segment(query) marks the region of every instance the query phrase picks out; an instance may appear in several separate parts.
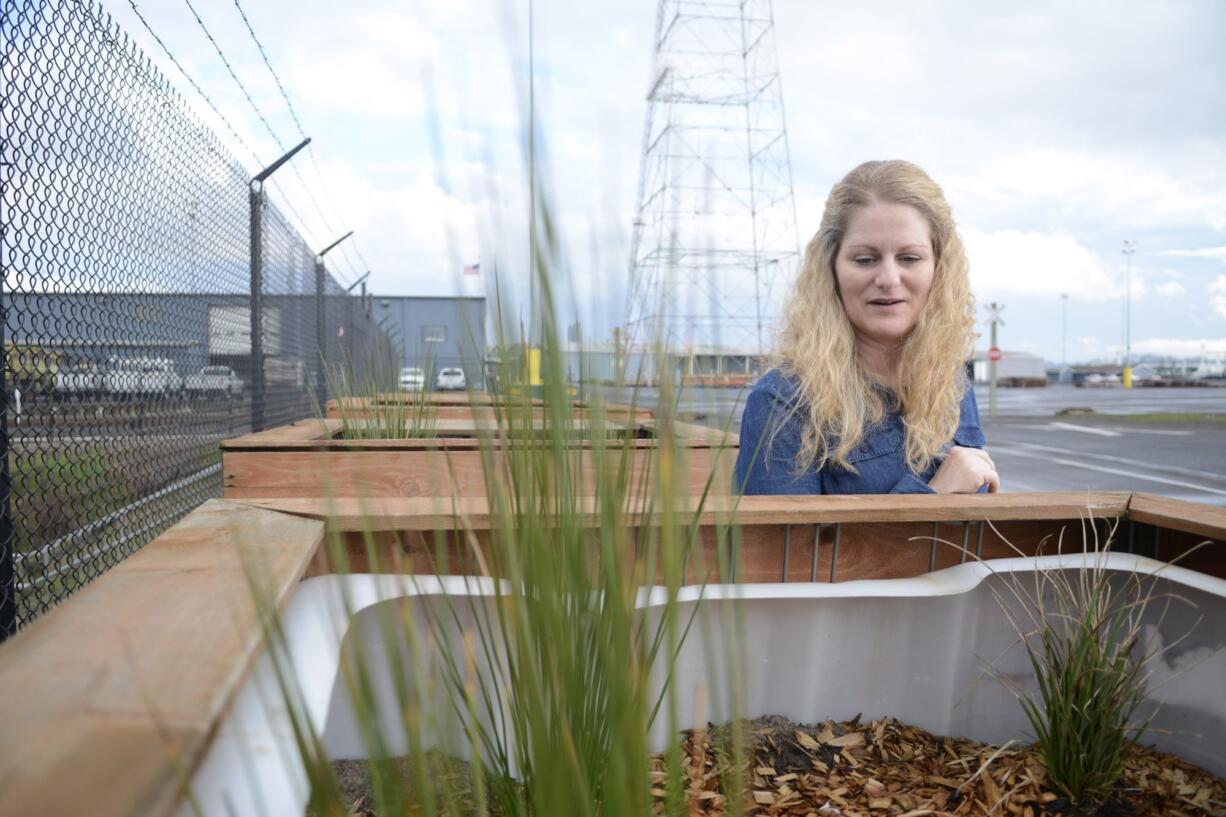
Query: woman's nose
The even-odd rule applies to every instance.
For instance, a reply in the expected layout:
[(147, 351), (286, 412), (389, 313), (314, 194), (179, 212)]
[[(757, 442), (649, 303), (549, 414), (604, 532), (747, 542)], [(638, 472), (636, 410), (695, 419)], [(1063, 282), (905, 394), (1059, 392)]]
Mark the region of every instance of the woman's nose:
[(901, 281), (901, 271), (898, 264), (894, 259), (886, 258), (881, 261), (877, 266), (876, 273), (874, 277), (874, 284), (883, 289), (889, 289), (898, 285)]

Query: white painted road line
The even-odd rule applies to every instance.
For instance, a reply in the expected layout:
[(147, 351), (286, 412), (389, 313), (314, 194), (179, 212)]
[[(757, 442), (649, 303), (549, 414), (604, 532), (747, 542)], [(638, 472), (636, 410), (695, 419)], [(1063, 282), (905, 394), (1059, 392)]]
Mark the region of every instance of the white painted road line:
[(1096, 428), (1060, 422), (1051, 422), (1049, 427), (1053, 428), (1076, 431), (1110, 437), (1117, 437), (1121, 436), (1121, 432), (1107, 429)]
[(1226, 473), (1214, 472), (1177, 466), (1159, 464), (1107, 454), (1072, 450), (1058, 447), (1026, 442), (1011, 442), (1005, 444), (1017, 446), (1032, 450), (1048, 452), (1076, 458), (1082, 457), (1134, 467), (1144, 470), (1155, 470), (1177, 475), (1186, 476), (1220, 482), (1226, 482)]
[(1114, 468), (1110, 468), (1061, 458), (1053, 458), (1047, 455), (1035, 452), (1013, 449), (998, 445), (992, 447), (988, 450), (998, 450), (1003, 453), (1043, 460), (1043, 461), (1075, 468), (1126, 477), (1133, 479), (1193, 489), (1200, 492), (1226, 496), (1226, 491), (1194, 483)]

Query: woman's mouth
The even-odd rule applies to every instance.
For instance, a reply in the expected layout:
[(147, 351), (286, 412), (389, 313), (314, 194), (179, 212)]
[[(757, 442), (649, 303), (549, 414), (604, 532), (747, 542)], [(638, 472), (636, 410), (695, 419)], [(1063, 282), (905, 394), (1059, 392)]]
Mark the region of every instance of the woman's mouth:
[(902, 299), (880, 298), (869, 301), (870, 305), (882, 307), (890, 307), (905, 303)]

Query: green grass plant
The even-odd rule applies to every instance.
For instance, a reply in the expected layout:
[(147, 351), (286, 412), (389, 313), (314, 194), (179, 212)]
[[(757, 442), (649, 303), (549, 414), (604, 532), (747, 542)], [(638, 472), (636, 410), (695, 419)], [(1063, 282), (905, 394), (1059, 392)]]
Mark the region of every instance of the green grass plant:
[[(609, 432), (623, 413), (608, 414), (598, 398), (587, 403), (583, 422), (577, 422), (554, 318), (548, 277), (542, 268), (541, 364), (544, 386), (525, 389), (517, 360), (496, 378), (510, 387), (484, 412), (474, 411), (492, 523), (488, 536), (469, 529), (461, 514), (433, 536), (434, 573), (403, 576), (407, 598), (376, 606), (378, 638), (347, 640), (340, 679), (355, 711), (365, 754), (370, 760), (372, 797), (377, 814), (453, 815), (484, 814), (531, 817), (556, 814), (627, 817), (653, 813), (649, 734), (657, 722), (675, 736), (694, 703), (671, 683), (674, 659), (692, 628), (699, 605), (678, 602), (689, 569), (698, 570), (698, 520), (716, 472), (698, 497), (688, 496), (684, 453), (665, 411), (653, 447), (641, 448), (632, 436)], [(301, 760), (311, 783), (313, 815), (347, 815), (351, 804), (344, 802), (318, 732), (291, 703)], [(667, 752), (666, 814), (687, 814), (680, 743), (674, 740)], [(708, 566), (698, 584), (734, 575), (736, 541), (729, 522), (720, 532), (719, 563)], [(444, 783), (434, 771), (438, 752), (467, 758), (471, 777), (462, 788)], [(373, 573), (402, 573), (404, 566), (386, 563), (370, 532), (365, 534), (367, 561)], [(438, 580), (463, 568), (473, 574), (458, 580), (468, 593), (438, 594)], [(293, 677), (285, 667), (278, 672), (285, 701), (296, 700)], [(334, 394), (353, 393), (344, 373), (333, 370)], [(743, 735), (734, 729), (728, 754), (744, 759)], [(335, 536), (329, 543), (334, 564), (344, 565), (347, 553)], [(379, 696), (379, 676), (394, 689), (393, 702)], [(282, 638), (270, 610), (268, 639), (275, 644)], [(659, 405), (672, 406), (671, 386), (664, 385)], [(726, 786), (742, 791), (744, 778), (734, 773)], [(741, 797), (729, 797), (729, 814), (737, 813)], [(653, 594), (649, 613), (642, 606), (647, 592)]]
[[(1093, 809), (1110, 797), (1131, 751), (1149, 726), (1156, 709), (1147, 703), (1149, 666), (1175, 644), (1156, 645), (1147, 640), (1146, 611), (1153, 605), (1160, 605), (1163, 617), (1171, 604), (1187, 601), (1163, 591), (1161, 574), (1107, 569), (1106, 561), (1117, 526), (1110, 526), (1104, 540), (1099, 541), (1097, 524), (1090, 527), (1080, 565), (1069, 568), (1034, 569), (1032, 583), (1010, 577), (1003, 579), (1003, 590), (994, 587), (997, 601), (1018, 635), (1034, 675), (1034, 688), (1026, 688), (995, 672), (1014, 692), (1034, 733), (1051, 787), (1082, 809)], [(1057, 541), (1057, 552), (1063, 552), (1063, 531)]]
[[(346, 360), (331, 364), (324, 362), (323, 369), (328, 391), (336, 405), (342, 439), (356, 440), (433, 438), (437, 436), (438, 406), (424, 382), (421, 389), (405, 392), (399, 391), (399, 369), (397, 360), (372, 358), (367, 360), (361, 374), (356, 374), (354, 366)], [(326, 415), (325, 406), (315, 405), (315, 412), (322, 422)], [(432, 368), (428, 365), (423, 368), (428, 373)]]

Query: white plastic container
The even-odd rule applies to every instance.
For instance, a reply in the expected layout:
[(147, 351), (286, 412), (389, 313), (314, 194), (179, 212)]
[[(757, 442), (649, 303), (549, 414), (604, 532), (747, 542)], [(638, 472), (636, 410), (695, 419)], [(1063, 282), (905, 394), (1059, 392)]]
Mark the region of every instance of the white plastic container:
[[(702, 593), (699, 617), (681, 651), (675, 677), (681, 702), (678, 729), (731, 718), (727, 678), (734, 671), (741, 679), (743, 718), (777, 713), (797, 722), (890, 716), (936, 733), (998, 743), (1025, 738), (1028, 726), (1018, 703), (1000, 682), (984, 676), (988, 665), (1024, 685), (1032, 680), (1025, 654), (991, 592), (1013, 578), (1027, 582), (1035, 569), (1074, 568), (1083, 563), (1081, 555), (964, 564), (917, 578), (825, 584), (789, 583), (685, 588), (681, 617)], [(383, 733), (393, 754), (407, 751), (397, 712), (394, 681), (378, 604), (408, 604), (425, 644), (430, 642), (425, 604), (439, 610), (441, 595), (449, 595), (462, 620), (470, 603), (485, 604), (493, 585), (476, 579), (354, 575), (317, 577), (303, 582), (290, 601), (283, 617), (289, 666), (302, 693), (296, 705), (321, 734), (331, 759), (361, 757), (364, 745), (356, 729), (346, 684), (337, 678), (343, 652), (360, 651), (375, 686)], [(1146, 631), (1161, 645), (1173, 644), (1151, 668), (1150, 695), (1160, 706), (1145, 742), (1179, 755), (1219, 775), (1226, 775), (1226, 581), (1129, 554), (1110, 554), (1103, 563), (1112, 571), (1162, 572), (1166, 590), (1193, 604), (1150, 605)], [(204, 815), (302, 814), (310, 792), (271, 657), (263, 655), (193, 778), (194, 803)], [(467, 745), (459, 724), (452, 721), (441, 688), (436, 699), (441, 750), (467, 758)], [(653, 748), (660, 751), (674, 738), (663, 717), (650, 734)], [(647, 615), (659, 608), (664, 595), (654, 591), (644, 593), (640, 603)], [(720, 636), (731, 628), (743, 636), (729, 641)], [(197, 814), (190, 803), (179, 814)]]

